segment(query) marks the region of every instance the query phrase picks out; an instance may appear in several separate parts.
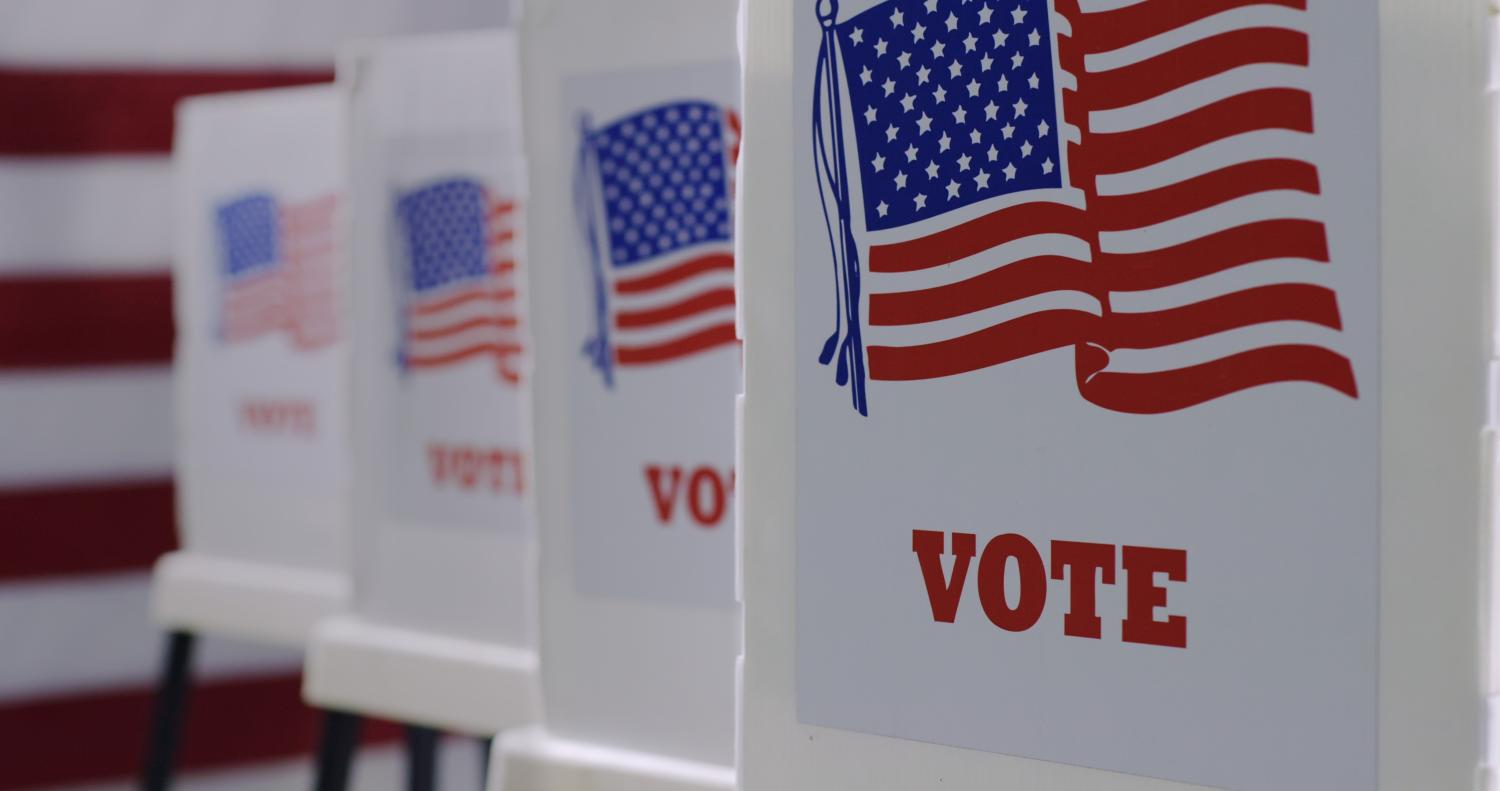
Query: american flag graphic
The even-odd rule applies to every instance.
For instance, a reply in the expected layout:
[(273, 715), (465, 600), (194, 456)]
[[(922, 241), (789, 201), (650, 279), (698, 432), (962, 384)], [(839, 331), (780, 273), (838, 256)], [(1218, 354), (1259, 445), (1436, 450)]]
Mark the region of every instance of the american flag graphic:
[(609, 386), (613, 386), (615, 366), (648, 366), (680, 360), (713, 348), (736, 343), (734, 317), (731, 174), (737, 151), (738, 118), (735, 112), (704, 101), (682, 101), (651, 107), (596, 131), (584, 126), (575, 194), (588, 246), (593, 257), (595, 334), (584, 349)]
[(296, 348), (315, 349), (329, 345), (338, 338), (335, 217), (337, 198), (331, 195), (283, 207), (271, 194), (255, 193), (220, 204), (215, 213), (222, 254), (222, 304), (220, 336), (226, 343), (241, 343), (278, 330), (286, 331)]
[(1316, 281), (1330, 260), (1324, 225), (1317, 217), (1319, 170), (1306, 154), (1314, 130), (1312, 96), (1305, 88), (1310, 43), (1302, 25), (1306, 0), (1151, 0), (1087, 13), (1073, 0), (889, 0), (838, 22), (836, 2), (825, 4), (813, 113), (814, 152), (834, 266), (837, 302), (834, 330), (820, 353), (861, 414), (869, 414), (865, 380), (923, 380), (964, 374), (1057, 348), (1075, 348), (1077, 386), (1085, 399), (1107, 409), (1132, 413), (1166, 413), (1274, 382), (1313, 382), (1357, 398), (1353, 366), (1336, 348), (1342, 327), (1336, 294)]
[(454, 178), (433, 183), (399, 196), (396, 211), (405, 241), (408, 266), (404, 275), (406, 294), (402, 316), (404, 329), (401, 356), (404, 367), (420, 370), (447, 367), (474, 358), (492, 358), (502, 381), (513, 384), (520, 382), (522, 345), (519, 324), (514, 251), (518, 208), (516, 201), (496, 196), (478, 181), (468, 178)]

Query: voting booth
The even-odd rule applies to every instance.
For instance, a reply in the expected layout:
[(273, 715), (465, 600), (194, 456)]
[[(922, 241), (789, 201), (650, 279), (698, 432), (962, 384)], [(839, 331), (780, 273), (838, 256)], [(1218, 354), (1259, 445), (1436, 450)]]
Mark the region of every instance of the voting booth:
[(339, 80), (350, 92), (353, 310), (352, 320), (354, 471), (354, 599), (351, 613), (327, 620), (316, 631), (309, 653), (304, 693), (309, 701), (330, 709), (378, 716), (439, 730), (486, 736), (537, 717), (536, 658), (533, 633), (534, 539), (527, 496), (531, 486), (528, 441), (522, 418), (527, 348), (519, 256), (526, 183), (521, 160), (516, 42), (510, 32), (494, 31), (394, 40), (351, 48), (339, 65)]
[(333, 88), (320, 86), (220, 95), (186, 100), (179, 109), (175, 157), (177, 235), (175, 268), (178, 483), (182, 549), (161, 559), (154, 576), (154, 615), (164, 626), (301, 646), (315, 619), (342, 606), (347, 594), (348, 439), (345, 424), (346, 376), (340, 312), (342, 263), (338, 220), (343, 209), (341, 105)]
[(147, 766), (147, 788), (162, 787), (169, 776), (196, 634), (211, 634), (301, 648), (317, 620), (344, 607), (348, 597), (349, 452), (345, 408), (348, 391), (342, 318), (344, 303), (341, 219), (345, 210), (342, 103), (331, 85), (215, 95), (186, 100), (179, 106), (173, 154), (175, 205), (174, 299), (177, 336), (174, 365), (177, 402), (177, 486), (181, 549), (161, 558), (152, 576), (153, 619), (171, 633)]
[(773, 0), (749, 5), (741, 237), (746, 366), (740, 473), (745, 618), (740, 768), (743, 791), (815, 789), (1376, 789), (1473, 787), (1481, 761), (1481, 440), (1486, 392), (1490, 196), (1481, 4), (1013, 0)]
[(741, 354), (735, 333), (733, 195), (740, 126), (735, 1), (659, 0), (608, 3), (563, 1), (530, 3), (521, 22), (527, 151), (531, 187), (527, 229), (531, 318), (535, 349), (532, 385), (541, 573), (541, 627), (545, 728), (502, 734), (492, 761), (491, 791), (543, 791), (547, 789), (732, 789), (734, 782), (734, 671), (740, 619), (734, 591), (734, 400), (740, 389)]

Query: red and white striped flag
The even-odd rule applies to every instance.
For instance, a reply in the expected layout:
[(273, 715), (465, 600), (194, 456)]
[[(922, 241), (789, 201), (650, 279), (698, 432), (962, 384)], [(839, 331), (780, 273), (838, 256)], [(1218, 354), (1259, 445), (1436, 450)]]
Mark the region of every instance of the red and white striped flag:
[(330, 195), (282, 207), (271, 194), (257, 194), (236, 199), (217, 209), (223, 275), (221, 326), (221, 338), (228, 343), (244, 342), (278, 330), (287, 332), (296, 348), (309, 350), (327, 346), (339, 337), (335, 225), (338, 197)]
[(464, 177), (429, 184), (398, 197), (397, 204), (406, 255), (402, 361), (405, 366), (418, 370), (447, 367), (476, 357), (491, 358), (502, 381), (512, 384), (520, 382), (522, 353), (515, 253), (518, 201), (498, 197), (477, 181)]
[(1077, 388), (1084, 398), (1106, 409), (1137, 413), (1172, 412), (1273, 382), (1310, 382), (1357, 398), (1352, 364), (1338, 349), (1341, 320), (1335, 292), (1317, 282), (1330, 256), (1318, 211), (1319, 171), (1305, 141), (1314, 133), (1312, 98), (1304, 84), (1309, 55), (1302, 0), (1148, 0), (1106, 10), (1085, 11), (1078, 0), (1014, 0), (1007, 3), (889, 0), (824, 29), (814, 111), (815, 151), (836, 274), (836, 322), (819, 359), (837, 363), (837, 382), (850, 384), (855, 408), (868, 415), (866, 380), (920, 380), (959, 375), (1058, 348), (1075, 349)]

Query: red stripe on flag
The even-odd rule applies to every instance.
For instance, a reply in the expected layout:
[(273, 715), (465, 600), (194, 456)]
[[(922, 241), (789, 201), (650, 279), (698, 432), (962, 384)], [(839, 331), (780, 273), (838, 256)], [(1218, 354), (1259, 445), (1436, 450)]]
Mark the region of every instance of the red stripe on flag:
[(1022, 238), (1042, 234), (1062, 234), (1085, 238), (1090, 236), (1092, 228), (1083, 210), (1061, 204), (1033, 202), (1002, 209), (930, 235), (904, 242), (874, 245), (870, 249), (870, 271), (878, 273), (910, 272), (941, 266)]
[(869, 375), (875, 380), (904, 381), (945, 377), (979, 370), (1061, 347), (1072, 346), (1085, 338), (1100, 320), (1096, 315), (1074, 310), (1048, 310), (1027, 315), (957, 338), (926, 344), (905, 347), (871, 346), (867, 349)]
[(1086, 74), (1088, 105), (1090, 110), (1104, 110), (1126, 107), (1242, 66), (1268, 63), (1307, 66), (1309, 59), (1308, 35), (1294, 30), (1271, 28), (1251, 28), (1231, 31), (1202, 39), (1138, 63), (1112, 70)]
[(171, 480), (0, 491), (0, 581), (146, 569), (161, 555), (176, 548), (175, 489)]
[(1123, 132), (1091, 134), (1085, 145), (1094, 174), (1124, 173), (1158, 163), (1216, 141), (1248, 132), (1275, 129), (1309, 133), (1313, 131), (1312, 97), (1305, 90), (1288, 88), (1270, 88), (1235, 95), (1151, 126)]
[(482, 343), (441, 354), (409, 357), (406, 361), (409, 366), (416, 368), (437, 367), (476, 355), (491, 354), (502, 360), (511, 355), (517, 355), (523, 351), (519, 343)]
[(1090, 292), (1089, 284), (1095, 273), (1092, 264), (1060, 257), (1046, 256), (1021, 260), (956, 283), (914, 291), (869, 294), (869, 321), (872, 326), (893, 326), (918, 324), (952, 318), (1043, 293), (1070, 290)]
[(1106, 316), (1096, 340), (1110, 348), (1157, 348), (1187, 341), (1234, 329), (1265, 323), (1283, 321), (1307, 322), (1339, 330), (1342, 326), (1334, 292), (1324, 287), (1305, 284), (1277, 284), (1248, 289), (1167, 310), (1142, 313), (1112, 312)]
[(469, 302), (483, 300), (499, 303), (510, 301), (516, 297), (516, 291), (511, 288), (496, 288), (493, 284), (486, 283), (461, 292), (456, 295), (412, 306), (407, 312), (412, 316), (424, 316), (436, 314)]
[(1112, 51), (1173, 30), (1232, 9), (1256, 5), (1273, 5), (1306, 11), (1306, 0), (1191, 0), (1149, 0), (1113, 10), (1082, 14), (1077, 0), (1058, 0), (1056, 8), (1059, 13), (1074, 21), (1074, 35), (1078, 37), (1078, 44), (1084, 54)]
[(637, 365), (657, 363), (688, 356), (714, 347), (738, 343), (734, 326), (732, 322), (712, 326), (687, 336), (668, 342), (646, 346), (619, 346), (615, 349), (617, 362), (622, 365)]
[[(131, 778), (139, 772), (154, 691), (137, 688), (0, 705), (0, 739), (6, 758), (0, 762), (0, 791)], [(281, 675), (257, 678), (212, 681), (192, 686), (178, 765), (183, 770), (222, 768), (307, 755), (316, 745), (321, 721), (319, 713), (301, 702), (301, 675)], [(392, 742), (400, 736), (400, 730), (389, 723), (371, 722), (363, 729), (366, 743)]]
[(170, 362), (174, 337), (171, 278), (168, 274), (23, 277), (0, 278), (0, 368), (37, 368)]
[(634, 277), (620, 277), (614, 283), (614, 290), (620, 294), (637, 294), (663, 288), (709, 271), (722, 270), (734, 271), (734, 260), (732, 254), (712, 254), (687, 260), (668, 269), (649, 275)]
[(413, 330), (410, 334), (411, 339), (415, 341), (440, 339), (472, 329), (489, 327), (501, 330), (512, 330), (517, 328), (519, 324), (518, 318), (514, 316), (499, 316), (486, 318), (474, 318), (438, 328), (426, 330)]
[(1081, 379), (1080, 389), (1086, 399), (1107, 409), (1136, 414), (1157, 414), (1189, 408), (1239, 391), (1273, 383), (1302, 381), (1323, 385), (1355, 399), (1359, 396), (1351, 364), (1348, 359), (1326, 348), (1306, 345), (1281, 345), (1254, 349), (1187, 368), (1147, 373), (1096, 372)]
[(1320, 193), (1319, 176), (1316, 167), (1306, 162), (1287, 159), (1268, 159), (1240, 163), (1153, 190), (1127, 195), (1098, 196), (1093, 200), (1094, 214), (1100, 231), (1115, 231), (1139, 228), (1163, 222), (1249, 195), (1276, 190), (1297, 191), (1312, 194)]
[(630, 329), (654, 326), (688, 318), (692, 316), (722, 308), (732, 308), (735, 304), (735, 294), (733, 288), (721, 288), (704, 292), (663, 307), (648, 310), (622, 311), (617, 314), (616, 323), (619, 328)]
[(334, 77), (329, 70), (181, 71), (155, 70), (77, 70), (14, 68), (0, 68), (0, 148), (0, 155), (53, 155), (163, 153), (171, 150), (175, 103), (191, 95), (327, 82)]
[(1225, 230), (1166, 249), (1134, 254), (1103, 254), (1099, 263), (1099, 274), (1104, 280), (1102, 286), (1112, 291), (1132, 291), (1153, 289), (1181, 283), (1250, 263), (1280, 258), (1299, 259), (1325, 263), (1330, 260), (1323, 224), (1308, 220), (1279, 219), (1253, 223)]

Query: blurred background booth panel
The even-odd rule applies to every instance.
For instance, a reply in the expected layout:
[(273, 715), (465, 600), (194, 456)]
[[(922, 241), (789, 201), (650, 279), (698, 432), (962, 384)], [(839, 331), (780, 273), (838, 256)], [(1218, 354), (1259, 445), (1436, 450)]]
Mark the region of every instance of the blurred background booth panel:
[[(350, 38), (502, 25), (509, 15), (502, 0), (15, 0), (0, 7), (0, 746), (0, 789), (130, 787), (138, 768), (159, 652), (159, 633), (147, 621), (148, 577), (153, 561), (176, 544), (170, 363), (173, 339), (170, 263), (170, 164), (173, 105), (187, 95), (329, 81), (337, 44)], [(185, 786), (231, 789), (285, 786), (288, 771), (314, 744), (317, 719), (300, 701), (299, 656), (271, 649), (209, 641), (198, 664), (182, 758)]]

